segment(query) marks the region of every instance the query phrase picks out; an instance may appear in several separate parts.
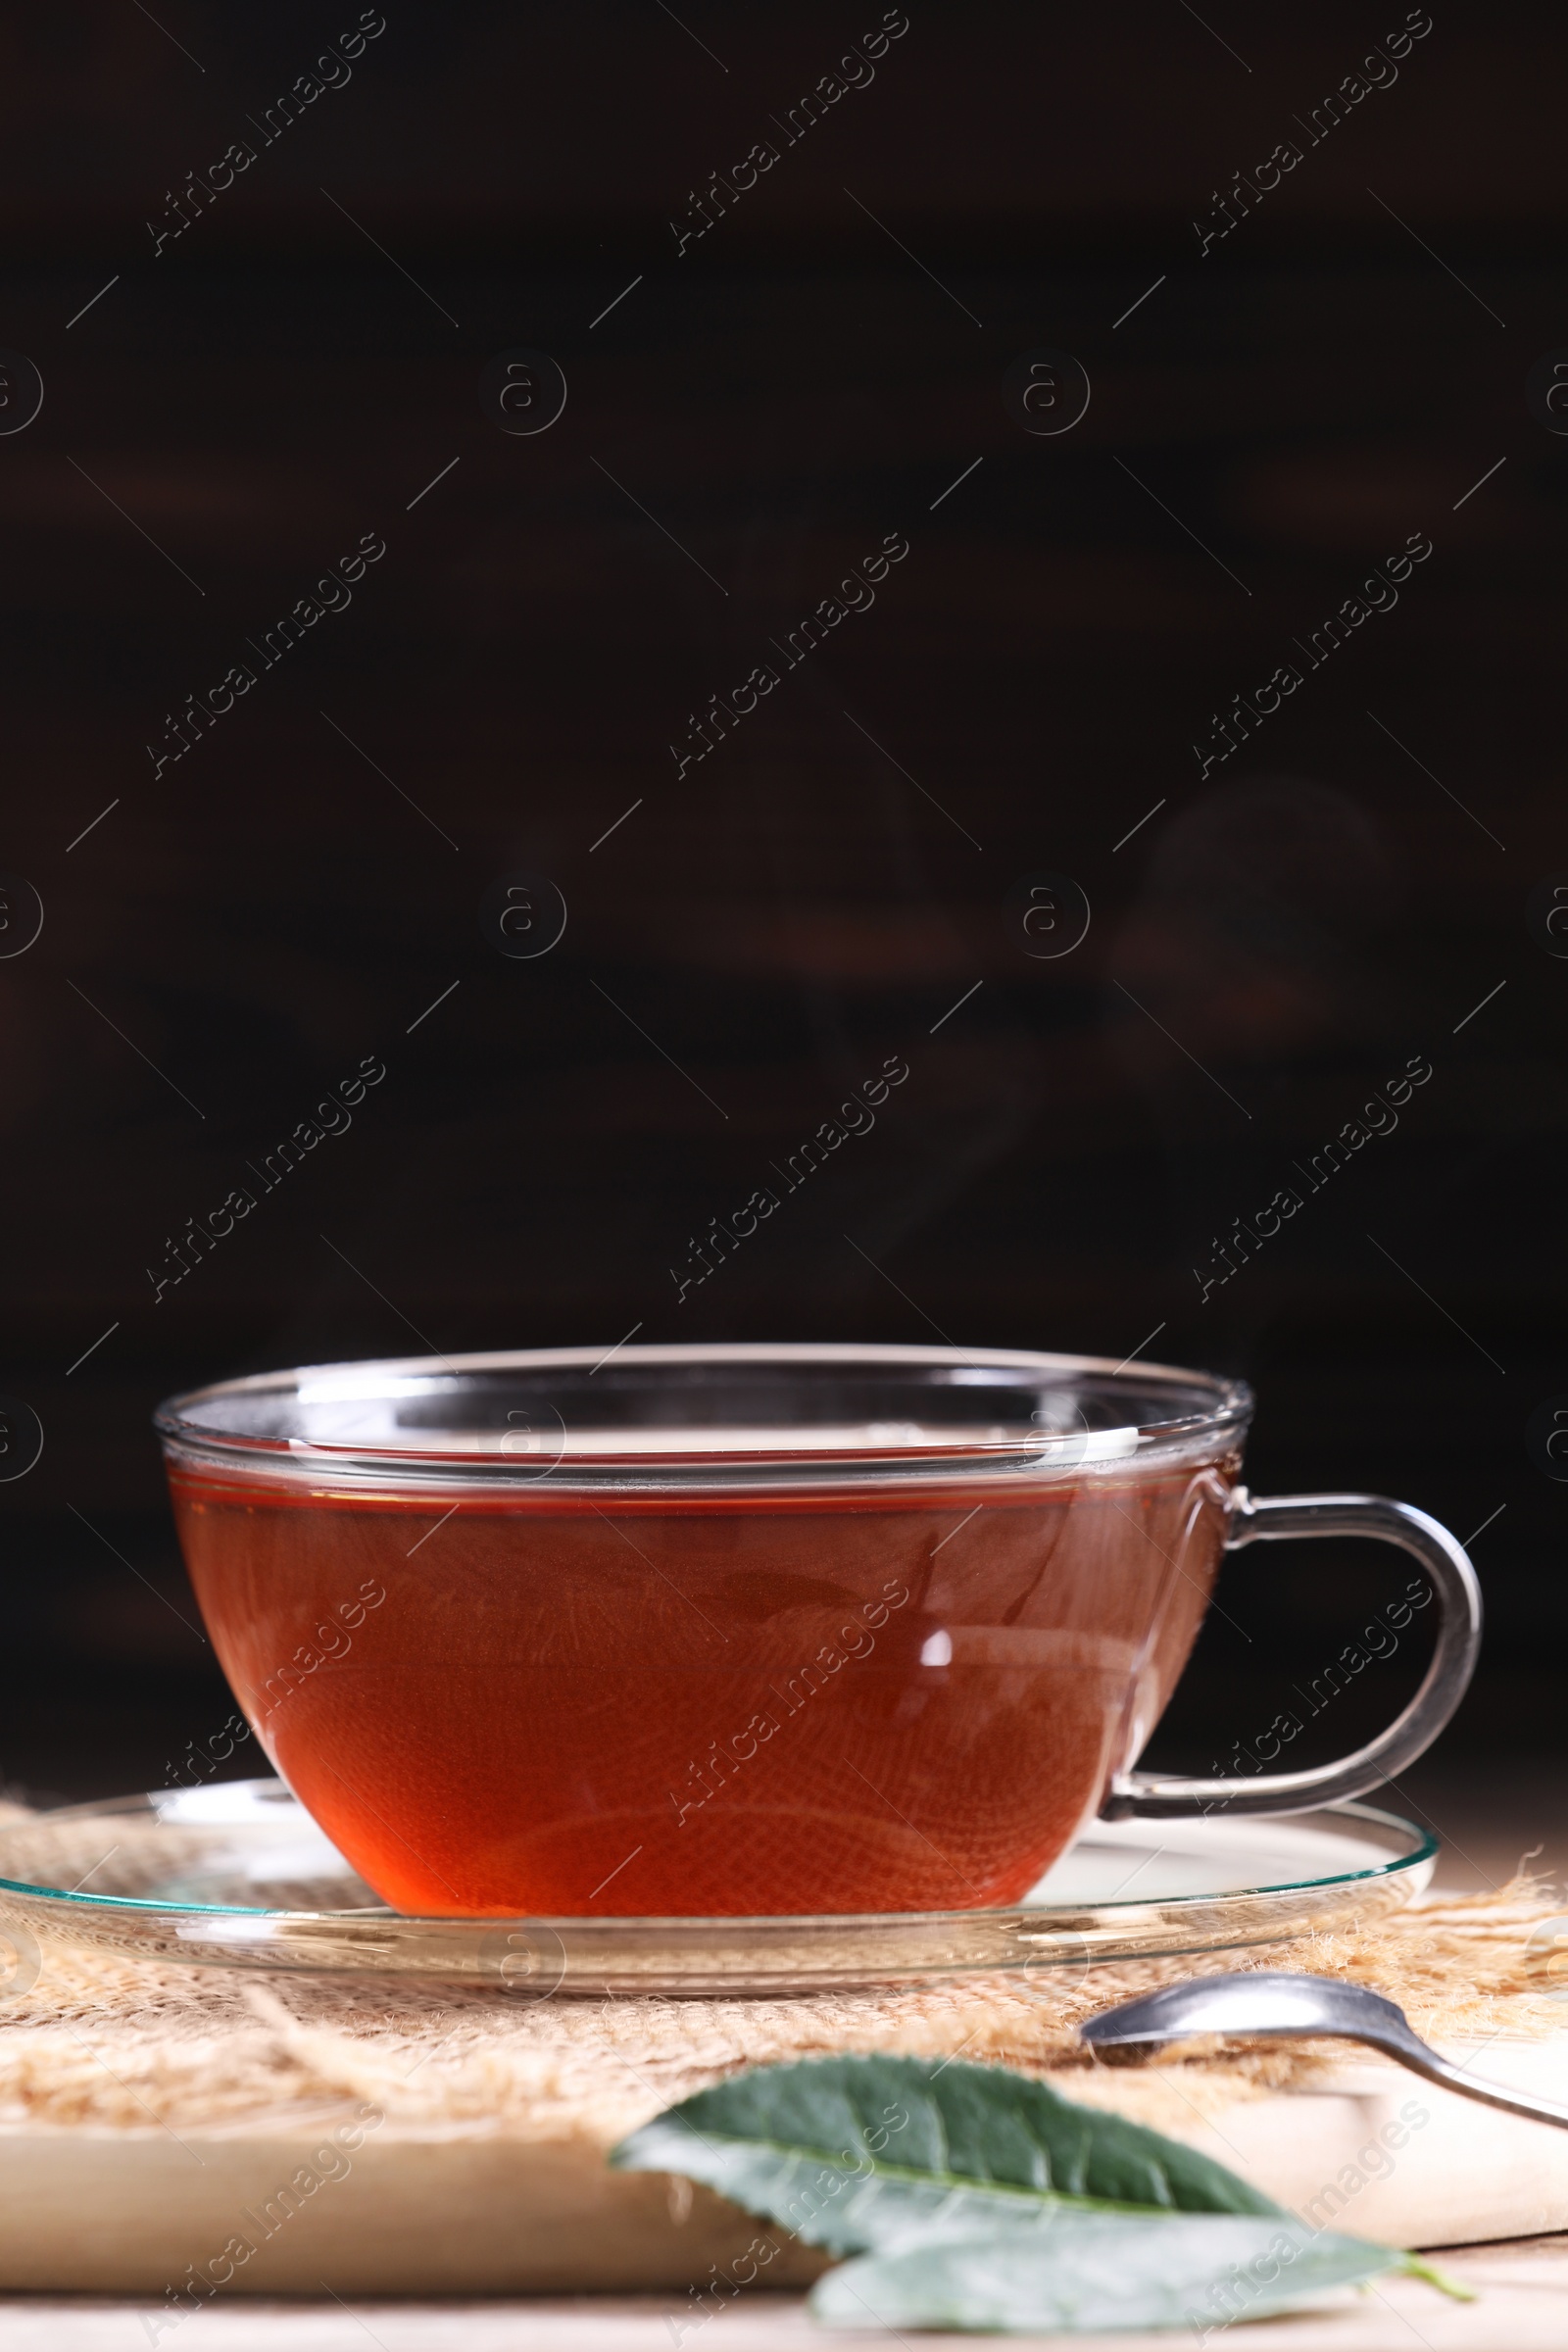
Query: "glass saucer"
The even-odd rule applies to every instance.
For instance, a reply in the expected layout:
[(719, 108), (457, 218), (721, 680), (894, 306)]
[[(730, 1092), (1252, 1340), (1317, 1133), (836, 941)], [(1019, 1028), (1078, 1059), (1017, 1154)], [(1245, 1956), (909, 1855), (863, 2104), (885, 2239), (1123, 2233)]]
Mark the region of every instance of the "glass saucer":
[(980, 1971), (1021, 1972), (1263, 1943), (1397, 1909), (1431, 1881), (1438, 1841), (1403, 1819), (1352, 1802), (1288, 1820), (1214, 1817), (1197, 1821), (1094, 1823), (1022, 1902), (1003, 1909), (805, 1917), (565, 1917), (524, 1920), (405, 1916), (382, 1905), (280, 1782), (256, 1779), (66, 1808), (0, 1827), (0, 1921), (36, 1938), (147, 1960), (339, 1976), (377, 1975), (500, 1986), (525, 1999), (560, 1994), (760, 1995), (919, 1984)]

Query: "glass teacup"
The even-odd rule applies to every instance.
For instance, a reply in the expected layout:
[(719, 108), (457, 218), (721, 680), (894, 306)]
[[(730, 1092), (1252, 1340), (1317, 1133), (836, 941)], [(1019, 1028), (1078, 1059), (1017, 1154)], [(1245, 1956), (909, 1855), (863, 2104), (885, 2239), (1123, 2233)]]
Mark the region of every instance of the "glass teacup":
[[(267, 1755), (364, 1878), (401, 1911), (448, 1914), (792, 1915), (981, 1907), (1016, 1901), (1095, 1815), (1307, 1810), (1382, 1783), (1435, 1739), (1464, 1691), (1480, 1636), (1476, 1582), (1460, 1545), (1420, 1511), (1372, 1496), (1250, 1498), (1238, 1482), (1252, 1399), (1242, 1384), (1179, 1369), (1011, 1351), (892, 1347), (714, 1345), (548, 1350), (318, 1367), (220, 1384), (169, 1402), (158, 1415), (184, 1555), (219, 1657)], [(1148, 1780), (1132, 1770), (1187, 1660), (1226, 1547), (1314, 1533), (1378, 1535), (1415, 1555), (1439, 1595), (1437, 1649), (1420, 1692), (1392, 1727), (1356, 1755), (1314, 1770), (1229, 1781)]]

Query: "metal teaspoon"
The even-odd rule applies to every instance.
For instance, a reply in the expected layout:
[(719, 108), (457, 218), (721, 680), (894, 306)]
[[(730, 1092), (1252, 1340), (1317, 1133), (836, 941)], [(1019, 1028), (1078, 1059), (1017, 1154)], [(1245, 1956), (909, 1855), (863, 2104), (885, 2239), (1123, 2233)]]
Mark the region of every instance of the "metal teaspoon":
[(1217, 1975), (1186, 1981), (1099, 2014), (1079, 2027), (1081, 2038), (1099, 2054), (1212, 2034), (1228, 2036), (1331, 2036), (1360, 2041), (1378, 2049), (1436, 2084), (1518, 2116), (1568, 2127), (1568, 2108), (1474, 2079), (1437, 2053), (1415, 2034), (1396, 2003), (1357, 1984), (1304, 1974), (1261, 1971)]

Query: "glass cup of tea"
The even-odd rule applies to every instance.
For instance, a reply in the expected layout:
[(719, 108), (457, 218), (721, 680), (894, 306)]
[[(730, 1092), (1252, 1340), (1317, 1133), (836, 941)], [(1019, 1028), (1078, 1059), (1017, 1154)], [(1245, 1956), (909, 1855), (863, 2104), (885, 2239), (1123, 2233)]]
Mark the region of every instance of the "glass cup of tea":
[[(157, 1414), (184, 1555), (215, 1649), (262, 1746), (291, 1788), (382, 1899), (403, 1912), (451, 1915), (811, 1915), (972, 1908), (1015, 1902), (1094, 1817), (1301, 1812), (1381, 1785), (1431, 1743), (1464, 1693), (1479, 1643), (1480, 1596), (1463, 1547), (1419, 1509), (1358, 1494), (1254, 1499), (1238, 1481), (1252, 1398), (1244, 1384), (1174, 1368), (1028, 1352), (887, 1346), (699, 1345), (491, 1353), (306, 1368), (221, 1383), (170, 1401)], [(1378, 1536), (1414, 1557), (1435, 1594), (1436, 1647), (1420, 1690), (1392, 1726), (1353, 1755), (1313, 1769), (1210, 1780), (1142, 1776), (1133, 1769), (1186, 1663), (1227, 1548), (1320, 1534)]]

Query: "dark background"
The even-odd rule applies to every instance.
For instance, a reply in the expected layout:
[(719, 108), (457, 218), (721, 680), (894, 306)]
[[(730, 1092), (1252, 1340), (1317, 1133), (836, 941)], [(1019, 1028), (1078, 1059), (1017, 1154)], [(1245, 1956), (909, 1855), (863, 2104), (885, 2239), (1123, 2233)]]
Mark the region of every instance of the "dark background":
[[(0, 1761), (14, 1788), (78, 1797), (170, 1781), (230, 1708), (179, 1566), (148, 1413), (182, 1385), (294, 1360), (643, 1337), (929, 1338), (1151, 1356), (1245, 1373), (1261, 1397), (1248, 1474), (1258, 1492), (1365, 1487), (1419, 1502), (1475, 1544), (1492, 1615), (1480, 1679), (1413, 1804), (1508, 1768), (1548, 1808), (1561, 1746), (1563, 1493), (1526, 1450), (1532, 1410), (1565, 1389), (1561, 1228), (1568, 969), (1527, 927), (1529, 893), (1568, 864), (1559, 718), (1568, 448), (1526, 408), (1526, 373), (1567, 339), (1560, 18), (1442, 1), (1397, 74), (1314, 146), (1299, 125), (1404, 9), (923, 6), (875, 69), (679, 258), (669, 224), (881, 20), (877, 6), (487, 8), (394, 0), (352, 74), (266, 148), (248, 126), (359, 14), (320, 6), (68, 5), (5, 15), (1, 343), (42, 370), (42, 413), (0, 444), (6, 796), (0, 866), (42, 894), (43, 933), (0, 967), (7, 1390), (42, 1419), (42, 1459), (1, 1489)], [(1153, 1755), (1202, 1768), (1256, 1733), (1407, 1581), (1393, 1553), (1312, 1548), (1241, 1555)], [(683, 1304), (669, 1270), (888, 1054), (911, 1069), (877, 1122)], [(910, 545), (877, 595), (681, 780), (668, 746), (892, 531)], [(1200, 778), (1192, 744), (1416, 532), (1435, 553), (1236, 756)], [(177, 1287), (153, 1298), (167, 1248), (368, 1054), (388, 1071), (355, 1115)], [(1205, 1304), (1195, 1270), (1413, 1055), (1434, 1069), (1404, 1112)], [(156, 775), (147, 745), (368, 531), (385, 557), (185, 758)], [(1004, 369), (1042, 345), (1077, 355), (1094, 396), (1071, 432), (1033, 437), (1003, 407)], [(478, 928), (484, 891), (515, 868), (553, 879), (570, 914), (548, 956), (505, 959)], [(479, 370), (518, 345), (554, 355), (569, 398), (548, 433), (509, 436), (480, 406)], [(1073, 954), (1034, 960), (1004, 917), (1008, 890), (1042, 868), (1078, 881), (1094, 918)], [(1336, 1749), (1395, 1711), (1421, 1662), (1415, 1631), (1312, 1731)], [(1193, 221), (1287, 137), (1306, 151), (1281, 186), (1201, 257)], [(148, 225), (239, 136), (258, 160), (155, 257)]]

